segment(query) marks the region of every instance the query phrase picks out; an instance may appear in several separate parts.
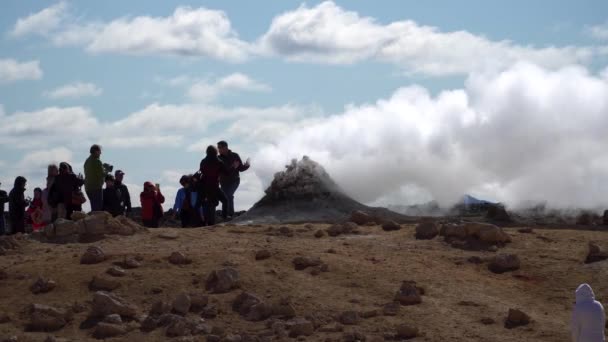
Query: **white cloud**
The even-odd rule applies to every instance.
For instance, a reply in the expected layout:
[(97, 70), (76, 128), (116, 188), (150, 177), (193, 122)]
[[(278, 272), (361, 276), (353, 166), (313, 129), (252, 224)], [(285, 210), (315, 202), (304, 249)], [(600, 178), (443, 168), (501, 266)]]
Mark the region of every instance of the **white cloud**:
[(271, 87), (265, 84), (252, 79), (247, 75), (240, 73), (234, 73), (210, 83), (205, 81), (197, 81), (188, 89), (188, 95), (191, 99), (199, 101), (208, 102), (213, 100), (222, 94), (227, 92), (234, 91), (266, 92), (271, 91)]
[(17, 81), (22, 80), (38, 80), (42, 78), (43, 72), (40, 67), (40, 64), (38, 60), (24, 62), (20, 62), (13, 59), (0, 59), (0, 83), (5, 83)]
[(71, 150), (65, 147), (57, 147), (57, 148), (37, 150), (27, 153), (17, 164), (17, 168), (25, 171), (35, 169), (46, 169), (46, 166), (52, 163), (58, 164), (61, 162), (66, 162), (71, 163), (73, 155)]
[(31, 34), (47, 35), (51, 31), (59, 27), (60, 23), (65, 17), (67, 8), (67, 4), (63, 1), (44, 9), (39, 12), (30, 15), (24, 18), (19, 18), (10, 33), (11, 36), (15, 37), (19, 37)]
[(52, 99), (74, 98), (78, 98), (91, 96), (93, 97), (101, 95), (104, 91), (99, 87), (92, 83), (77, 82), (65, 85), (45, 93), (45, 97), (46, 96)]
[[(605, 130), (608, 125), (608, 80), (590, 74), (583, 67), (568, 67), (554, 71), (526, 63), (520, 63), (503, 72), (474, 74), (463, 89), (444, 91), (433, 97), (428, 90), (417, 86), (401, 88), (390, 97), (373, 103), (347, 107), (343, 114), (318, 119), (283, 134), (276, 141), (263, 145), (253, 158), (253, 169), (267, 185), (273, 174), (292, 158), (300, 157), (305, 154), (322, 163), (339, 184), (356, 198), (366, 203), (381, 202), (383, 198), (401, 199), (399, 204), (434, 198), (446, 205), (468, 192), (516, 205), (528, 200), (545, 201), (556, 207), (608, 207), (608, 188), (608, 160), (604, 152), (608, 147)], [(405, 198), (414, 194), (421, 198)]]
[(178, 7), (170, 16), (162, 17), (141, 16), (120, 18), (107, 22), (94, 21), (86, 22), (67, 13), (65, 3), (61, 2), (28, 17), (18, 19), (12, 32), (12, 36), (24, 36), (30, 34), (36, 34), (48, 38), (57, 46), (74, 45), (82, 45), (90, 53), (116, 53), (134, 55), (170, 55), (200, 57), (208, 57), (233, 62), (245, 61), (249, 54), (249, 45), (241, 40), (231, 26), (229, 19), (223, 11), (202, 8)]
[(587, 28), (587, 32), (593, 37), (600, 40), (608, 40), (608, 21), (605, 23), (593, 26), (591, 26)]
[(508, 41), (496, 41), (464, 31), (441, 32), (438, 28), (420, 25), (412, 21), (397, 21), (383, 26), (372, 18), (360, 16), (357, 12), (344, 10), (333, 2), (327, 1), (311, 8), (302, 5), (297, 9), (280, 15), (274, 18), (268, 31), (259, 39), (257, 47), (259, 53), (282, 56), (292, 61), (337, 64), (348, 64), (370, 59), (385, 61), (399, 65), (408, 72), (436, 75), (462, 74), (477, 70), (504, 68), (520, 60), (530, 61), (548, 67), (558, 67), (587, 60), (595, 53), (595, 49), (583, 47), (557, 47), (536, 48), (532, 46), (521, 46)]
[(139, 136), (117, 137), (110, 137), (106, 138), (102, 137), (101, 144), (108, 147), (129, 148), (142, 148), (165, 147), (175, 147), (181, 145), (184, 137), (176, 135), (150, 135), (148, 136)]

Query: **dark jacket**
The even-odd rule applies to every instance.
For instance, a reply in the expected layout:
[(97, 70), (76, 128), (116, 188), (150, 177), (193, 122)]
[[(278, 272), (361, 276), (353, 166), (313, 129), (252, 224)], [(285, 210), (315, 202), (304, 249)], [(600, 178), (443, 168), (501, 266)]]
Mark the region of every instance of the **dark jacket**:
[(106, 187), (103, 191), (103, 211), (109, 212), (112, 216), (116, 216), (120, 215), (124, 213), (124, 208), (121, 201), (122, 195), (120, 190), (115, 186), (113, 187)]
[(9, 198), (7, 192), (2, 190), (0, 190), (0, 214), (3, 214), (5, 210), (5, 204), (9, 202)]
[(48, 199), (49, 203), (52, 207), (56, 207), (58, 203), (62, 203), (67, 206), (72, 206), (72, 197), (75, 191), (77, 191), (84, 183), (83, 179), (79, 178), (73, 173), (63, 173), (58, 175), (54, 178), (54, 182), (49, 191), (49, 195)]
[[(228, 149), (228, 153), (225, 155), (219, 155), (219, 159), (225, 164), (228, 169), (228, 171), (220, 177), (220, 182), (223, 184), (231, 183), (239, 179), (240, 177), (239, 173), (247, 170), (250, 167), (244, 165), (239, 155), (235, 153)], [(232, 166), (235, 161), (238, 161), (240, 165), (238, 168), (233, 168)]]
[(131, 200), (129, 191), (127, 186), (121, 182), (116, 181), (115, 184), (115, 188), (120, 191), (121, 196), (120, 200), (121, 204), (121, 214), (125, 212), (130, 213), (132, 210)]
[(9, 196), (9, 216), (11, 220), (16, 221), (20, 220), (24, 220), (25, 216), (25, 211), (27, 207), (27, 203), (24, 196), (26, 179), (20, 176), (15, 179), (14, 188), (10, 191)]
[(219, 187), (219, 180), (222, 175), (227, 175), (230, 171), (226, 165), (217, 157), (210, 157), (208, 156), (201, 161), (200, 166), (202, 195), (200, 200), (206, 200), (210, 202), (214, 205), (217, 205), (219, 196), (218, 192), (221, 191)]

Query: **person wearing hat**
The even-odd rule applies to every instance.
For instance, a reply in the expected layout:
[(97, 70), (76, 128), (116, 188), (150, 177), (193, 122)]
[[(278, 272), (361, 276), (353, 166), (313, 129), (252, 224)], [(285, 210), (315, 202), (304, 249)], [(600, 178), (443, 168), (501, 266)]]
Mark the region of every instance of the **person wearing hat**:
[(123, 215), (129, 216), (132, 211), (131, 200), (129, 191), (127, 187), (123, 182), (124, 177), (125, 173), (121, 170), (117, 170), (115, 173), (115, 178), (114, 185), (116, 189), (120, 192), (121, 196), (120, 201), (121, 207), (120, 214)]
[(6, 226), (4, 214), (5, 210), (5, 204), (9, 202), (9, 198), (7, 192), (2, 190), (0, 190), (0, 236), (5, 234), (6, 232)]

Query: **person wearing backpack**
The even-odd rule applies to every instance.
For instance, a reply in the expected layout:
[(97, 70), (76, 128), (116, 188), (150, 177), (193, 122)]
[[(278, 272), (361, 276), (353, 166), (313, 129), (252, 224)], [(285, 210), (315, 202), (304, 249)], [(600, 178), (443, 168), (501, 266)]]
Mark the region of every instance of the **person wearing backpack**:
[(140, 193), (141, 211), (141, 215), (144, 226), (150, 228), (158, 228), (160, 219), (162, 218), (164, 213), (163, 211), (162, 204), (166, 201), (160, 190), (160, 185), (156, 183), (156, 186), (150, 182), (144, 182), (144, 191)]
[[(58, 208), (58, 216), (62, 218), (71, 219), (72, 212), (81, 210), (82, 201), (84, 197), (80, 191), (80, 187), (84, 184), (83, 178), (74, 174), (70, 165), (63, 161), (59, 166), (59, 175), (55, 176), (49, 192), (47, 202), (53, 207)], [(61, 206), (65, 210), (60, 210)]]

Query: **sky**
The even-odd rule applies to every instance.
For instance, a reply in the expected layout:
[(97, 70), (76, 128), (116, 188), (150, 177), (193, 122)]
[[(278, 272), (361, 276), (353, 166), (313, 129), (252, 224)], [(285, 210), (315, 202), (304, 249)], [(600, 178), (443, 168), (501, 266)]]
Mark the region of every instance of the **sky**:
[(541, 202), (557, 207), (608, 208), (608, 3), (604, 1), (512, 1), (505, 3), (482, 1), (301, 1), (271, 0), (262, 2), (224, 1), (107, 1), (99, 2), (7, 0), (0, 11), (0, 182), (6, 191), (18, 175), (26, 176), (30, 190), (44, 183), (47, 163), (69, 161), (79, 173), (92, 143), (103, 145), (102, 160), (124, 171), (132, 194), (138, 194), (145, 181), (159, 182), (171, 206), (181, 174), (195, 172), (207, 146), (223, 139), (244, 158), (251, 158), (252, 169), (244, 173), (236, 198), (236, 209), (245, 210), (263, 196), (263, 190), (291, 159), (307, 155), (322, 164), (349, 196), (370, 205), (406, 205), (433, 200), (449, 206), (466, 193), (516, 207)]

